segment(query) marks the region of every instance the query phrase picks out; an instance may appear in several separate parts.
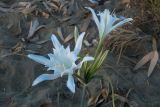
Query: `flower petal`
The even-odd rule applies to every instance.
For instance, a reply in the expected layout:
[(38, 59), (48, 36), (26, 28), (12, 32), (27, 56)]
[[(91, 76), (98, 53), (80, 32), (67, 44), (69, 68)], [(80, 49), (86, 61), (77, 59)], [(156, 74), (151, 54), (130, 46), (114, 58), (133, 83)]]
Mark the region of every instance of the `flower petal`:
[(105, 31), (103, 36), (105, 36), (109, 33), (110, 33), (112, 27), (114, 23), (118, 20), (120, 19), (118, 18), (114, 15), (114, 16), (110, 14), (109, 9), (106, 17), (107, 21), (106, 20), (106, 25), (105, 29), (104, 27)]
[(134, 20), (131, 18), (127, 18), (125, 19), (122, 21), (121, 21), (112, 27), (110, 30), (111, 31), (124, 24), (128, 22)]
[(68, 75), (67, 86), (73, 94), (74, 92), (75, 94), (75, 84), (74, 79), (72, 75)]
[(48, 66), (48, 64), (50, 61), (50, 60), (43, 56), (31, 54), (27, 55), (27, 57), (41, 64)]
[(41, 82), (48, 80), (53, 80), (61, 76), (60, 75), (59, 73), (54, 73), (56, 74), (43, 74), (37, 77), (33, 82), (32, 86), (34, 86)]
[(77, 69), (80, 69), (83, 63), (83, 62), (90, 61), (94, 60), (94, 58), (89, 56), (85, 56), (87, 57), (84, 57), (82, 61), (77, 65)]
[(98, 31), (102, 30), (101, 29), (100, 23), (97, 16), (96, 15), (95, 11), (91, 8), (89, 7), (85, 7), (91, 11), (93, 18), (98, 28)]
[(75, 69), (77, 66), (74, 62), (71, 67), (68, 69), (63, 70), (63, 72), (61, 72), (61, 77), (64, 75), (72, 75), (74, 73)]
[(85, 34), (85, 32), (82, 32), (78, 38), (76, 42), (76, 44), (74, 50), (74, 54), (77, 55), (78, 55), (81, 49), (82, 45), (83, 38)]
[(56, 49), (60, 48), (62, 46), (55, 35), (53, 34), (52, 33), (51, 39), (53, 44)]
[(100, 16), (100, 23), (101, 29), (99, 29), (99, 35), (101, 39), (103, 37), (105, 32), (106, 32), (105, 29), (106, 31), (105, 27), (106, 28), (108, 21), (107, 23), (108, 19), (108, 15), (110, 14), (109, 10), (105, 9), (102, 13), (101, 11), (99, 14), (96, 15)]

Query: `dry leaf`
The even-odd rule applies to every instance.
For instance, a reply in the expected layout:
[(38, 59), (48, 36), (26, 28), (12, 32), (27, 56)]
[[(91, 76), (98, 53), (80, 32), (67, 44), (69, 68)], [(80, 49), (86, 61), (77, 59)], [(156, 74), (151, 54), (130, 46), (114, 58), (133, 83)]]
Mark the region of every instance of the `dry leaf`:
[(159, 58), (159, 55), (157, 51), (154, 51), (153, 53), (153, 57), (152, 57), (148, 71), (148, 78), (150, 76), (153, 71), (153, 70), (155, 67)]
[(32, 20), (29, 31), (27, 38), (27, 39), (31, 39), (29, 38), (33, 37), (34, 34), (40, 29), (46, 26), (42, 25), (39, 26), (39, 23), (37, 19), (33, 21)]
[(143, 66), (145, 64), (150, 60), (152, 59), (154, 53), (152, 52), (149, 53), (142, 58), (136, 65), (134, 68), (134, 70), (136, 70)]
[(63, 22), (68, 21), (72, 19), (72, 16), (67, 17), (69, 16), (63, 18), (59, 21)]
[(56, 4), (49, 2), (51, 3), (47, 3), (47, 4), (55, 9), (56, 12), (59, 8)]
[(46, 2), (42, 2), (45, 8), (50, 12), (51, 12), (51, 9)]
[(135, 70), (139, 69), (141, 67), (149, 61), (150, 61), (150, 65), (148, 71), (148, 78), (150, 76), (154, 69), (156, 65), (159, 58), (159, 55), (156, 49), (155, 51), (153, 51), (144, 56), (136, 65), (134, 69)]
[(49, 14), (45, 12), (42, 12), (42, 16), (44, 16), (47, 20), (49, 18)]
[(74, 35), (70, 34), (64, 39), (64, 43), (66, 43), (72, 39), (74, 37), (72, 36)]
[(37, 6), (35, 5), (36, 6), (28, 7), (27, 7), (21, 10), (22, 13), (26, 15), (34, 11)]
[(138, 69), (149, 61), (150, 61), (150, 65), (148, 71), (148, 78), (150, 76), (154, 69), (156, 65), (159, 58), (159, 55), (157, 49), (157, 44), (156, 37), (157, 36), (153, 35), (152, 40), (152, 45), (153, 51), (144, 56), (136, 65), (134, 69), (135, 70), (137, 70)]
[(101, 89), (100, 93), (96, 96), (92, 97), (89, 98), (88, 102), (88, 106), (91, 107), (95, 107), (100, 104), (104, 102), (104, 99), (105, 101), (108, 97), (108, 93), (109, 94), (107, 90), (105, 89)]
[(25, 47), (23, 43), (22, 42), (18, 42), (15, 46), (13, 46), (11, 50), (12, 50), (13, 53), (17, 53), (21, 51), (23, 51), (21, 50)]
[(58, 11), (60, 12), (64, 6), (69, 2), (66, 1), (64, 2), (62, 3), (64, 4), (61, 4)]
[(58, 27), (57, 31), (58, 35), (63, 42), (64, 40), (64, 39), (61, 28), (62, 27)]
[(18, 2), (18, 6), (21, 7), (30, 7), (31, 5), (31, 3), (29, 2)]
[(49, 41), (51, 39), (45, 39), (47, 40), (43, 40), (35, 42), (35, 43), (41, 45), (39, 44), (43, 44)]
[(81, 28), (81, 32), (86, 32), (87, 29), (90, 23), (90, 18), (87, 18), (84, 22)]

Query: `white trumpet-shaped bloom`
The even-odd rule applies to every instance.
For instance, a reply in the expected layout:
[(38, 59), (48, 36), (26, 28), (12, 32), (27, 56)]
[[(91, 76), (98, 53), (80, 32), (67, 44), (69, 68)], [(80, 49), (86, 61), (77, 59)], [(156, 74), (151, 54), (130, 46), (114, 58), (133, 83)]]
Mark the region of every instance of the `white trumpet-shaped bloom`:
[(70, 47), (69, 46), (65, 49), (63, 45), (60, 44), (60, 43), (54, 34), (51, 37), (52, 42), (55, 48), (53, 49), (53, 53), (49, 53), (48, 56), (50, 58), (47, 58), (43, 56), (31, 54), (28, 55), (29, 58), (48, 67), (48, 70), (54, 70), (54, 73), (52, 74), (43, 74), (36, 78), (33, 82), (32, 86), (37, 85), (37, 84), (46, 80), (53, 80), (64, 75), (68, 75), (67, 86), (70, 90), (71, 92), (75, 93), (75, 84), (73, 76), (75, 70), (81, 68), (83, 62), (88, 61), (94, 60), (93, 59), (93, 57), (89, 57), (89, 56), (84, 57), (82, 61), (78, 64), (76, 64), (76, 62), (79, 58), (78, 55), (81, 49), (82, 45), (83, 38), (85, 34), (85, 32), (84, 32), (80, 34), (76, 42), (76, 43), (75, 47), (73, 51), (70, 51)]
[[(98, 28), (100, 38), (103, 38), (104, 37), (113, 30), (118, 27), (128, 22), (134, 20), (131, 18), (122, 18), (124, 19), (120, 18), (115, 17), (117, 16), (112, 15), (108, 9), (106, 9), (102, 12), (100, 12), (100, 13), (96, 15), (95, 11), (91, 8), (89, 7), (85, 7), (91, 11), (93, 18)], [(115, 24), (115, 22), (117, 22), (118, 20), (119, 22)], [(99, 17), (99, 18), (97, 17), (98, 15)]]

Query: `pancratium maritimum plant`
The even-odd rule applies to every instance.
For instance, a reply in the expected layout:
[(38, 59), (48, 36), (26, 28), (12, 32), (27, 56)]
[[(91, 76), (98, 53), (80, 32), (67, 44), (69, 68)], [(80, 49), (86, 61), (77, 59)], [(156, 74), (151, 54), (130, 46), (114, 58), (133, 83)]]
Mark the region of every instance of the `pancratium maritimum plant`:
[[(105, 39), (105, 38), (107, 35), (108, 34), (113, 30), (122, 25), (128, 22), (134, 20), (131, 18), (118, 18), (114, 15), (111, 14), (109, 10), (105, 9), (103, 12), (99, 12), (99, 14), (96, 14), (94, 10), (92, 8), (88, 7), (85, 7), (91, 11), (93, 18), (97, 26), (99, 34), (99, 40), (98, 45), (96, 49), (94, 57), (95, 59), (90, 63), (89, 64), (85, 62), (82, 67), (83, 79), (83, 80), (86, 85), (87, 87), (87, 85), (92, 79), (97, 77), (96, 72), (97, 74), (97, 72), (101, 67), (107, 56), (108, 52), (108, 50), (104, 50), (103, 47), (103, 43)], [(111, 83), (110, 79), (107, 78), (108, 82), (109, 82), (112, 90), (112, 97), (113, 101), (112, 102), (112, 106), (115, 107), (114, 99), (114, 95), (112, 83)], [(102, 76), (101, 78), (106, 79)], [(81, 107), (83, 107), (82, 105)]]
[(75, 93), (75, 84), (74, 80), (73, 75), (75, 71), (75, 70), (80, 69), (83, 63), (84, 62), (93, 60), (93, 57), (88, 56), (84, 57), (80, 63), (78, 64), (76, 64), (76, 62), (79, 58), (78, 56), (80, 52), (82, 45), (83, 38), (85, 34), (85, 32), (84, 32), (80, 34), (76, 41), (76, 43), (75, 47), (73, 51), (70, 51), (70, 47), (69, 46), (65, 49), (63, 45), (60, 44), (60, 43), (54, 34), (51, 37), (52, 42), (55, 48), (53, 49), (53, 53), (49, 53), (48, 56), (50, 58), (47, 58), (43, 56), (31, 54), (28, 55), (29, 58), (48, 67), (48, 70), (52, 70), (55, 72), (52, 74), (42, 74), (34, 80), (32, 86), (36, 85), (41, 82), (47, 80), (53, 80), (64, 75), (68, 75), (67, 86), (70, 90), (71, 92)]
[(88, 66), (85, 65), (88, 63), (84, 63), (82, 69), (83, 67), (82, 71), (84, 72), (84, 77), (85, 83), (88, 83), (95, 75), (98, 70), (99, 70), (103, 63), (108, 53), (108, 50), (103, 50), (103, 44), (104, 40), (107, 35), (108, 34), (113, 30), (122, 25), (134, 19), (130, 18), (118, 18), (114, 15), (111, 14), (109, 10), (105, 9), (103, 12), (99, 12), (99, 14), (96, 14), (94, 10), (92, 8), (88, 7), (85, 7), (91, 11), (93, 18), (97, 26), (99, 34), (99, 40), (97, 48), (95, 54), (94, 58), (96, 59), (90, 63), (88, 68)]

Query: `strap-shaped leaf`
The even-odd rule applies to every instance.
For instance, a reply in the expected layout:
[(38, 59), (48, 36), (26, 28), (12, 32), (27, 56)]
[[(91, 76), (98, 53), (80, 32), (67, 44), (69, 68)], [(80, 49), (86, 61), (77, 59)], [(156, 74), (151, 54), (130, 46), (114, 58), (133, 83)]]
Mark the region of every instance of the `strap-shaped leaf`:
[(82, 64), (81, 71), (83, 72), (79, 72), (84, 74), (82, 75), (86, 75), (87, 71), (87, 64), (88, 66), (87, 62), (85, 62)]
[(79, 34), (78, 29), (75, 25), (74, 34), (74, 38), (76, 44), (76, 42)]
[(99, 61), (102, 55), (102, 50), (96, 58), (94, 62), (93, 63), (92, 65), (91, 63), (90, 72), (95, 73), (96, 72), (96, 68)]
[(95, 74), (99, 69), (102, 65), (108, 53), (108, 50), (104, 51), (106, 52), (101, 51), (96, 58), (91, 64), (90, 62), (90, 66), (87, 68), (86, 64), (83, 64), (82, 71), (84, 74), (84, 76), (85, 82), (89, 82), (95, 75)]
[(103, 54), (98, 63), (98, 64), (96, 68), (99, 69), (102, 65), (108, 54), (109, 50), (106, 50)]
[(97, 71), (102, 65), (108, 53), (108, 50), (106, 50), (103, 54), (101, 53), (97, 58), (97, 60), (94, 66), (91, 70), (90, 72), (94, 75)]

